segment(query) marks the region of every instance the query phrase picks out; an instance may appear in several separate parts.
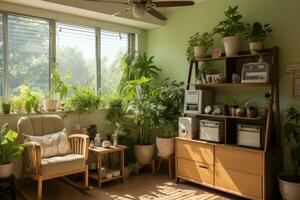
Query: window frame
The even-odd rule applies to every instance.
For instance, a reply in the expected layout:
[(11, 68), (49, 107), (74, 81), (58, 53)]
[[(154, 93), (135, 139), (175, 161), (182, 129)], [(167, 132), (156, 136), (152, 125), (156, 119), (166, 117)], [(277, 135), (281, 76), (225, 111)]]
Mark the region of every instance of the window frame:
[(131, 53), (135, 52), (137, 48), (137, 40), (138, 36), (137, 33), (130, 32), (110, 29), (105, 27), (98, 27), (86, 25), (72, 23), (56, 20), (33, 16), (8, 12), (0, 11), (0, 13), (3, 17), (2, 18), (3, 42), (3, 92), (2, 96), (6, 98), (10, 96), (9, 91), (8, 79), (9, 71), (8, 60), (9, 62), (8, 35), (8, 15), (14, 16), (23, 17), (41, 20), (47, 21), (49, 24), (49, 67), (48, 65), (49, 71), (49, 82), (48, 86), (50, 91), (51, 86), (51, 82), (50, 78), (52, 70), (52, 67), (56, 60), (56, 52), (57, 54), (56, 45), (56, 24), (59, 23), (67, 24), (77, 26), (85, 27), (95, 29), (95, 46), (96, 50), (95, 54), (96, 62), (96, 79), (95, 90), (96, 92), (100, 91), (101, 85), (101, 75), (102, 77), (101, 70), (101, 29), (125, 33), (128, 34), (128, 39), (129, 37), (127, 51)]

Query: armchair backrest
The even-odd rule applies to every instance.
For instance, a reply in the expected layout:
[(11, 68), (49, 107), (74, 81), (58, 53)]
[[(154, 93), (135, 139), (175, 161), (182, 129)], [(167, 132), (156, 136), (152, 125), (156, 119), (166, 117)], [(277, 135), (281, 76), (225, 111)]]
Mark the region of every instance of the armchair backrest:
[(35, 136), (40, 136), (49, 134), (54, 133), (60, 131), (64, 129), (64, 122), (62, 118), (60, 116), (56, 115), (41, 115), (39, 116), (30, 116), (22, 117), (18, 120), (17, 127), (19, 134), (25, 134)]

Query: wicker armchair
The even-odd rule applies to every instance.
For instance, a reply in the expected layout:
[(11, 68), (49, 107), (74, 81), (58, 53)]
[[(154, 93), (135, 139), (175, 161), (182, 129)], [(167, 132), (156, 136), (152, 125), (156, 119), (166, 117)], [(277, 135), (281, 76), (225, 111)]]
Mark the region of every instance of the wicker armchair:
[[(42, 189), (43, 181), (60, 177), (62, 177), (69, 183), (76, 187), (85, 189), (89, 189), (88, 182), (88, 168), (85, 161), (88, 159), (88, 152), (89, 138), (87, 135), (77, 134), (68, 136), (68, 139), (72, 153), (65, 155), (46, 158), (42, 158), (41, 153), (41, 146), (36, 142), (29, 142), (25, 143), (26, 148), (24, 152), (22, 176), (23, 178), (28, 177), (38, 181), (37, 199), (42, 200)], [(42, 116), (37, 116), (23, 117), (18, 120), (17, 128), (20, 135), (42, 136), (64, 130), (64, 123), (61, 117), (54, 115), (44, 115)], [(79, 173), (84, 173), (84, 185), (79, 185), (66, 178), (65, 176)], [(24, 194), (22, 195), (28, 199)]]

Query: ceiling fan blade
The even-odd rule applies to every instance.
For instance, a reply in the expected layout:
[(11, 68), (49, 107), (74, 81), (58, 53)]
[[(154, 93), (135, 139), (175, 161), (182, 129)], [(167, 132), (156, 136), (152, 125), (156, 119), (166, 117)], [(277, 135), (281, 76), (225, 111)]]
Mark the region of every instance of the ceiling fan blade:
[(130, 5), (132, 5), (126, 2), (119, 1), (107, 0), (83, 0), (86, 1), (94, 2), (101, 3), (112, 3), (119, 4)]
[(159, 12), (153, 8), (151, 7), (147, 7), (146, 10), (148, 13), (157, 18), (161, 20), (167, 20), (167, 18)]
[(195, 4), (194, 1), (162, 1), (158, 2), (151, 2), (155, 5), (157, 6), (155, 7), (176, 7), (187, 6), (191, 6)]
[(132, 8), (133, 7), (128, 7), (114, 14), (113, 15), (113, 16), (117, 16), (125, 13), (131, 10)]

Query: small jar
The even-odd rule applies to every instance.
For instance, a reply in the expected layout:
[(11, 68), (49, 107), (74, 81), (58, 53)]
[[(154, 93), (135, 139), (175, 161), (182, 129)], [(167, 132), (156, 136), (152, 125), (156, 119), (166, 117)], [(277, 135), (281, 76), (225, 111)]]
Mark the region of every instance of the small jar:
[(231, 105), (230, 112), (231, 116), (235, 117), (236, 115), (236, 110), (240, 107), (237, 105), (233, 105), (232, 107)]
[(251, 106), (250, 105), (247, 109), (247, 117), (250, 118), (255, 118), (257, 115), (256, 108)]
[(95, 138), (94, 139), (94, 143), (96, 147), (101, 147), (101, 134), (96, 134)]
[(232, 83), (236, 83), (234, 84), (240, 83), (241, 79), (240, 75), (237, 73), (233, 73), (232, 76)]

